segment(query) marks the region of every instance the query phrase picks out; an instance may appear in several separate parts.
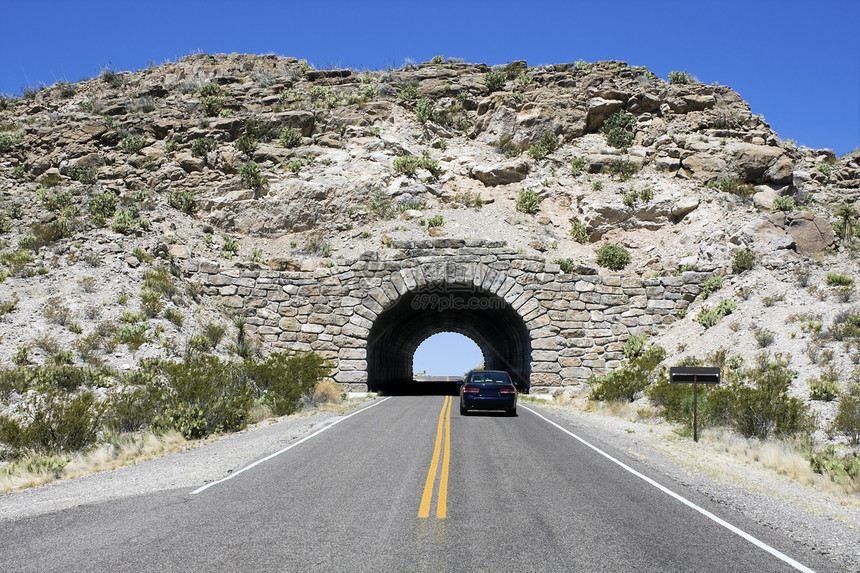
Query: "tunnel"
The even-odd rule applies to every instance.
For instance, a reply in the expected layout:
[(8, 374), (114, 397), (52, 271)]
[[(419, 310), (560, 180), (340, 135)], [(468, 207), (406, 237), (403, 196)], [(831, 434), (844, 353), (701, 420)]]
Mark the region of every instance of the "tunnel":
[(527, 327), (517, 312), (503, 299), (491, 293), (475, 289), (437, 288), (409, 291), (377, 316), (369, 332), (367, 346), (368, 390), (386, 393), (409, 393), (414, 386), (413, 375), (413, 357), (418, 346), (428, 337), (441, 332), (455, 332), (471, 338), (483, 352), (485, 369), (507, 371), (522, 393), (529, 390), (531, 355), (531, 341)]

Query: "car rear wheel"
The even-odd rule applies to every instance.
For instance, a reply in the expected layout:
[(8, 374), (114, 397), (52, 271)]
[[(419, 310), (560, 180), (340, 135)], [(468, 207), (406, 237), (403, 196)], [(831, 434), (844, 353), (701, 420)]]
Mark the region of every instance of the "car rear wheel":
[(461, 416), (462, 415), (467, 415), (468, 410), (464, 407), (462, 403), (461, 403), (459, 408)]
[(516, 407), (514, 407), (506, 412), (507, 415), (510, 416), (517, 416), (517, 412)]

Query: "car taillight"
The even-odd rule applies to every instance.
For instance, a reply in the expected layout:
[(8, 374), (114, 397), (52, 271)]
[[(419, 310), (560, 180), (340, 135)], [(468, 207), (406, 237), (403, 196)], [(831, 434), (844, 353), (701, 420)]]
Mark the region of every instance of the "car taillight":
[(499, 390), (500, 395), (501, 394), (512, 394), (516, 393), (516, 390), (512, 388), (503, 388)]
[(480, 389), (476, 387), (465, 387), (463, 390), (464, 393), (479, 393)]

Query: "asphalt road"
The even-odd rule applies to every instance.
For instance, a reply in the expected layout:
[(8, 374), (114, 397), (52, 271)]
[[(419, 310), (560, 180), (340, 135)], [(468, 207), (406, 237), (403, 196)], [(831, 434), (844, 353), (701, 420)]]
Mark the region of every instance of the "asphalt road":
[[(0, 571), (339, 571), (362, 572), (409, 571), (630, 571), (763, 572), (800, 570), (639, 477), (521, 405), (518, 418), (485, 413), (459, 416), (457, 396), (397, 396), (382, 400), (246, 471), (233, 471), (226, 481), (199, 484), (207, 489), (176, 489), (0, 523)], [(827, 562), (775, 532), (764, 528), (673, 483), (663, 485), (768, 546), (817, 571), (827, 571)], [(600, 439), (576, 427), (574, 433), (600, 449)], [(638, 462), (616, 451), (607, 453), (635, 470)]]

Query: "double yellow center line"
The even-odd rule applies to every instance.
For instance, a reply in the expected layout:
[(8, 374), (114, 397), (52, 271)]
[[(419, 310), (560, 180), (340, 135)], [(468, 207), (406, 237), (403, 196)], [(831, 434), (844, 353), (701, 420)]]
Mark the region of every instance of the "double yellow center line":
[[(429, 518), (430, 508), (441, 452), (442, 462), (437, 501), (436, 514), (436, 519), (445, 519), (447, 512), (447, 492), (450, 456), (450, 411), (453, 400), (452, 396), (447, 396), (440, 412), (434, 450), (424, 489), (418, 514), (418, 518)], [(444, 450), (442, 444), (443, 430), (444, 428)]]

